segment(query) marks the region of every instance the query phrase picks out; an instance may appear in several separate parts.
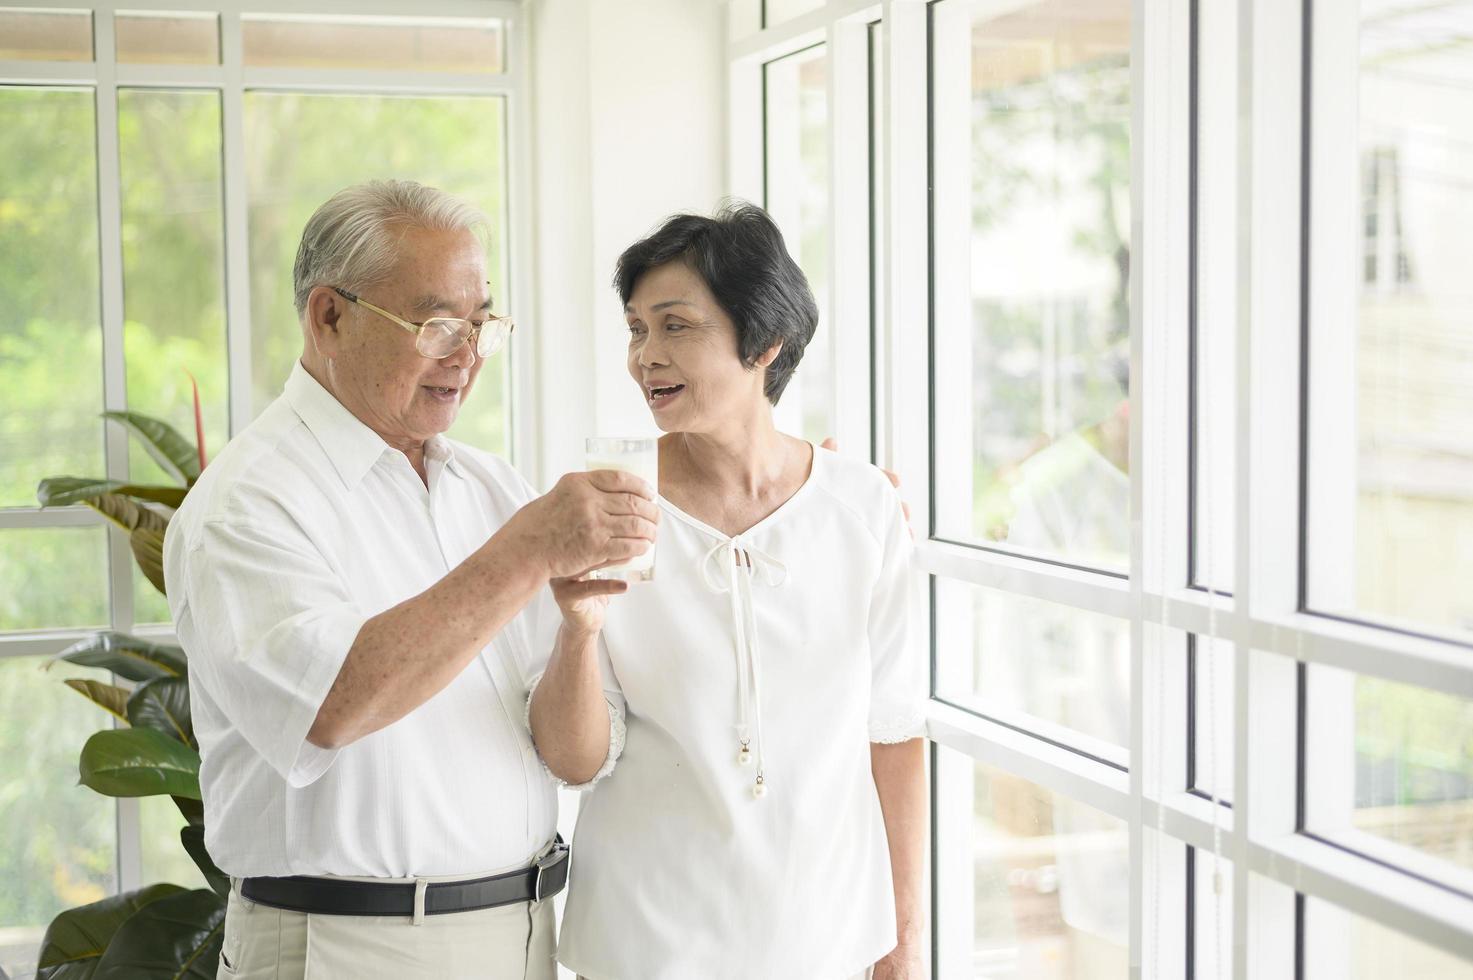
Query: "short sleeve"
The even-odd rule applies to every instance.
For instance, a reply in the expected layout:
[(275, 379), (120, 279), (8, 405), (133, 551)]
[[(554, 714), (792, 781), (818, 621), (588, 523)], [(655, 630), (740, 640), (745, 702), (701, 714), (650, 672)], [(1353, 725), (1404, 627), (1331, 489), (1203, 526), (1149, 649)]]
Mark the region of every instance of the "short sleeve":
[(295, 789), (311, 784), (331, 767), (338, 753), (307, 742), (308, 733), (368, 615), (353, 602), (345, 585), (306, 537), (279, 527), (270, 532), (226, 522), (207, 522), (187, 557), (183, 585), (193, 644), (187, 650), (192, 674), (261, 757)]
[(913, 545), (897, 491), (887, 487), (887, 513), (883, 524), (882, 563), (870, 604), (868, 635), (872, 671), (869, 722), (869, 740), (878, 743), (898, 743), (925, 734), (925, 706), (927, 698), (927, 662), (917, 642), (913, 620), (915, 579), (912, 573)]

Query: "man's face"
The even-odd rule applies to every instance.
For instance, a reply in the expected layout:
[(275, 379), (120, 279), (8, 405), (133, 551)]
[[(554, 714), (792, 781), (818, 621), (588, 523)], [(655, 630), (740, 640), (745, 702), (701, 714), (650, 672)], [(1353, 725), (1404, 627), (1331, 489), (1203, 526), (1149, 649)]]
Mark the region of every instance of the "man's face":
[[(414, 335), (369, 309), (352, 303), (340, 318), (332, 356), (331, 373), (335, 395), (361, 420), (396, 448), (419, 444), (451, 427), (482, 366), (470, 342), (444, 358), (427, 358), (418, 352)], [(361, 298), (416, 324), (437, 316), (482, 320), (491, 312), (483, 250), (469, 231), (434, 231), (407, 225), (402, 232), (398, 265), (384, 282), (363, 288)]]

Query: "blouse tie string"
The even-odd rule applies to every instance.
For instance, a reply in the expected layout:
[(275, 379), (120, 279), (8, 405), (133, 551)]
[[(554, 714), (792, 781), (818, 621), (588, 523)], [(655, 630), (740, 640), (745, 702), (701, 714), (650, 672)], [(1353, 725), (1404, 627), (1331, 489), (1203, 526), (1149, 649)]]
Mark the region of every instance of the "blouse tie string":
[(701, 564), (702, 577), (710, 592), (729, 595), (730, 601), (738, 679), (738, 719), (736, 733), (739, 744), (738, 763), (750, 766), (753, 757), (752, 746), (755, 737), (756, 775), (752, 793), (758, 799), (766, 794), (762, 733), (761, 690), (761, 661), (752, 592), (754, 582), (759, 576), (768, 587), (779, 587), (787, 581), (787, 568), (782, 562), (754, 547), (742, 536), (719, 541), (708, 550)]

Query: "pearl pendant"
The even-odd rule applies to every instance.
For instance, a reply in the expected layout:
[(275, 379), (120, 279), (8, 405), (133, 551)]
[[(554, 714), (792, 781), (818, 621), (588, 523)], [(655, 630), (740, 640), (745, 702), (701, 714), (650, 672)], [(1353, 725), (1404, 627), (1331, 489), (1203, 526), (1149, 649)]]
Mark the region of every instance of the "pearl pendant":
[(745, 766), (751, 764), (752, 757), (749, 748), (745, 746), (743, 746), (740, 751), (737, 760), (739, 764)]
[(766, 795), (767, 789), (763, 776), (759, 774), (752, 790), (754, 798), (760, 799)]

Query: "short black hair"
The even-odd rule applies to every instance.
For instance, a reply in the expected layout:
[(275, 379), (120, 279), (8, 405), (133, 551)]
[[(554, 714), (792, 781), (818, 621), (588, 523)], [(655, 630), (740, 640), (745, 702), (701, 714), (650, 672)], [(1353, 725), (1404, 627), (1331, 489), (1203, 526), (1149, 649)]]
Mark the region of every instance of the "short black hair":
[(786, 248), (780, 229), (763, 208), (739, 200), (723, 205), (713, 217), (685, 213), (669, 217), (655, 232), (627, 248), (617, 261), (614, 282), (623, 304), (627, 304), (640, 277), (654, 268), (682, 259), (703, 279), (723, 310), (731, 317), (737, 331), (739, 355), (746, 366), (752, 368), (760, 355), (780, 340), (783, 348), (766, 370), (764, 392), (770, 403), (776, 405), (817, 328), (818, 308), (806, 278)]

